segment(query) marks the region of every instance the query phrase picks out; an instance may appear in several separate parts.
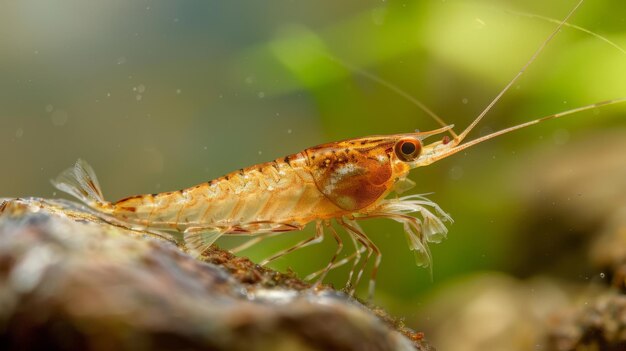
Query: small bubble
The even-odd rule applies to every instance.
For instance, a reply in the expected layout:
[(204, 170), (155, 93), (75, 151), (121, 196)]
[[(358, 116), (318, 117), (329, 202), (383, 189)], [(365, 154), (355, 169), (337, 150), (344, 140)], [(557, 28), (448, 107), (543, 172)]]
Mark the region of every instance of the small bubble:
[(604, 274), (606, 273), (602, 272), (601, 271), (600, 276), (603, 280), (604, 279), (606, 275)]
[(21, 138), (23, 136), (24, 132), (25, 131), (21, 128), (18, 128), (15, 133), (16, 138)]
[(55, 190), (52, 194), (53, 196), (57, 196), (57, 192)]
[(265, 93), (263, 92), (259, 92), (258, 95), (259, 98), (264, 98), (265, 97)]
[(139, 101), (143, 100), (142, 99), (142, 95), (138, 94), (136, 96), (136, 100)]
[(254, 78), (251, 76), (245, 78), (245, 83), (250, 85), (251, 84), (254, 82)]
[(144, 93), (146, 89), (145, 85), (141, 84), (137, 86), (137, 91), (140, 93)]
[(182, 92), (182, 90), (181, 89), (177, 89), (176, 92), (176, 94), (181, 94)]
[(258, 152), (258, 155), (262, 155), (262, 151), (260, 149)]
[(458, 180), (462, 178), (464, 174), (464, 171), (462, 167), (458, 166), (453, 166), (449, 171), (449, 177), (454, 180)]
[(209, 148), (206, 146), (204, 146), (203, 149), (206, 150)]
[(561, 145), (566, 144), (569, 139), (570, 135), (568, 131), (565, 129), (557, 129), (552, 135), (554, 143), (557, 145)]
[(373, 23), (378, 26), (383, 25), (385, 21), (387, 13), (387, 9), (385, 7), (381, 8), (377, 8), (371, 11), (371, 15)]
[(292, 129), (288, 129), (287, 132), (289, 134), (293, 133), (292, 132)]
[(463, 98), (462, 101), (463, 104), (467, 104), (468, 103), (468, 99), (467, 98)]
[(49, 113), (53, 111), (54, 108), (53, 105), (49, 104), (47, 106), (46, 104), (45, 111)]
[(62, 126), (66, 124), (68, 120), (68, 116), (69, 117), (67, 112), (63, 110), (56, 110), (52, 113), (51, 118), (53, 125), (58, 126)]
[(111, 93), (110, 92), (106, 94), (107, 97), (111, 97)]

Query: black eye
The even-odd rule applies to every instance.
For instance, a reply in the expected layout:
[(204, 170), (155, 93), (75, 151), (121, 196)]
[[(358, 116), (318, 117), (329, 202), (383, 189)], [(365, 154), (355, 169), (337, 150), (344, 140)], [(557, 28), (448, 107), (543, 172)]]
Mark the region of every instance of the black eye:
[(411, 154), (415, 151), (416, 147), (413, 143), (408, 142), (404, 142), (401, 146), (401, 150), (403, 154), (407, 155)]
[(406, 162), (411, 161), (417, 158), (421, 151), (421, 144), (419, 141), (412, 139), (402, 140), (397, 143), (394, 149), (396, 154), (399, 159)]

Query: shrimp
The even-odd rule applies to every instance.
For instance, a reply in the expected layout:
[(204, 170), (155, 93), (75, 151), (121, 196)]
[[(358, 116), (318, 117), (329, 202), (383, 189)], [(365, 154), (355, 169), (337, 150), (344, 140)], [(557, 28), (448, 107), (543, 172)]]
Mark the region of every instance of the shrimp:
[[(374, 260), (369, 281), (369, 298), (374, 294), (376, 277), (382, 258), (381, 252), (359, 225), (360, 220), (375, 218), (387, 218), (402, 224), (409, 248), (414, 252), (417, 266), (433, 267), (428, 244), (440, 242), (447, 234), (446, 222), (451, 223), (453, 219), (436, 204), (423, 195), (391, 196), (408, 190), (415, 184), (406, 177), (412, 169), (429, 165), (489, 139), (536, 124), (602, 106), (626, 101), (626, 97), (590, 104), (533, 120), (464, 142), (468, 135), (504, 94), (518, 79), (563, 26), (581, 4), (582, 0), (569, 13), (517, 74), (473, 121), (459, 134), (437, 116), (432, 116), (442, 127), (431, 131), (370, 136), (318, 145), (273, 161), (238, 170), (213, 180), (179, 191), (131, 196), (115, 202), (105, 201), (95, 174), (89, 165), (81, 160), (52, 181), (55, 187), (74, 196), (98, 212), (129, 225), (181, 235), (189, 252), (198, 256), (223, 235), (256, 237), (232, 251), (238, 252), (274, 235), (303, 229), (308, 223), (315, 222), (314, 235), (262, 261), (266, 264), (296, 250), (318, 243), (329, 233), (337, 243), (337, 249), (326, 266), (307, 278), (317, 278), (316, 287), (329, 271), (345, 264), (352, 263), (347, 284), (350, 294), (354, 293), (370, 260)], [(355, 252), (337, 261), (344, 244), (334, 225), (343, 228), (352, 242)], [(435, 141), (427, 142), (428, 138), (437, 137)]]

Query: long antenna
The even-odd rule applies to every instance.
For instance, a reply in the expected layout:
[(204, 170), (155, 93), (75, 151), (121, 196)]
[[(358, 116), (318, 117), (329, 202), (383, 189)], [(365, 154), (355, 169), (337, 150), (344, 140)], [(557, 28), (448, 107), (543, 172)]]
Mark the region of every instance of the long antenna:
[[(607, 38), (599, 34), (580, 26), (572, 24), (565, 22), (563, 26), (566, 26), (590, 35), (602, 41), (616, 49), (622, 53), (626, 55), (626, 50), (619, 45)], [(560, 21), (552, 18), (536, 14), (522, 12), (511, 10), (505, 10), (505, 12), (510, 13), (514, 15), (527, 17), (530, 18), (534, 18), (558, 24)]]
[[(409, 94), (397, 86), (379, 77), (357, 67), (349, 64), (337, 58), (327, 54), (326, 56), (331, 60), (343, 66), (353, 73), (360, 75), (391, 90), (415, 105), (429, 116), (441, 126), (444, 127), (450, 125), (447, 123), (433, 111), (422, 102)], [(455, 140), (458, 136), (452, 129), (448, 129), (448, 131)]]
[(536, 59), (546, 46), (551, 41), (580, 6), (584, 0), (580, 0), (577, 4), (559, 24), (556, 28), (534, 53), (529, 60), (509, 83), (500, 92), (479, 115), (455, 140), (456, 144), (458, 144), (463, 140), (491, 109), (510, 88)]
[(431, 163), (455, 154), (467, 148), (498, 136), (504, 134), (549, 120), (562, 117), (583, 111), (590, 110), (602, 106), (611, 105), (626, 102), (626, 97), (617, 98), (575, 108), (550, 115), (510, 127), (498, 131), (451, 148), (430, 158), (428, 163)]

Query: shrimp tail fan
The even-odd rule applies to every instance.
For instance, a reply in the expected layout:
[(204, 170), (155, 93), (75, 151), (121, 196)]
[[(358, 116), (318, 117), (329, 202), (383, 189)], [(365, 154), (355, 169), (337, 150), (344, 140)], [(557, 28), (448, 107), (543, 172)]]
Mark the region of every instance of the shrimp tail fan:
[(67, 169), (54, 179), (51, 182), (55, 188), (71, 195), (75, 197), (91, 207), (100, 208), (108, 204), (104, 199), (95, 173), (89, 164), (82, 159), (78, 159), (73, 167)]

